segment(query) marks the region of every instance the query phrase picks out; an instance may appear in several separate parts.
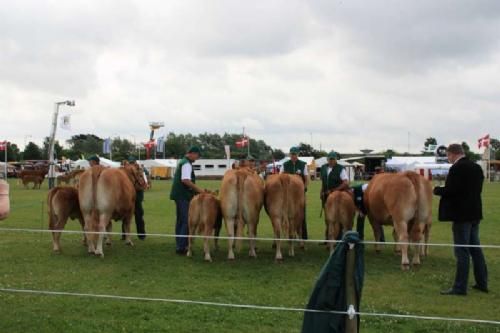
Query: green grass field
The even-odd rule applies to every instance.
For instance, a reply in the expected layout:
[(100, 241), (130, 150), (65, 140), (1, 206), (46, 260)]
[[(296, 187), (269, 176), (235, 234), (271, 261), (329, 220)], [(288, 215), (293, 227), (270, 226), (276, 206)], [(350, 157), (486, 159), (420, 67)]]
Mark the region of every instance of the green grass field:
[[(221, 240), (221, 249), (213, 255), (214, 263), (203, 262), (201, 241), (197, 241), (193, 259), (174, 254), (174, 239), (149, 236), (144, 242), (134, 238), (135, 248), (128, 247), (116, 238), (112, 246), (105, 248), (105, 259), (89, 256), (80, 242), (81, 235), (62, 234), (63, 254), (52, 254), (50, 234), (0, 231), (0, 288), (12, 288), (177, 299), (304, 308), (318, 274), (329, 254), (322, 245), (309, 244), (305, 252), (299, 250), (294, 258), (285, 257), (283, 264), (275, 264), (270, 242), (258, 241), (258, 259), (248, 258), (246, 242), (235, 262), (226, 261), (226, 242)], [(303, 314), (299, 312), (282, 312), (245, 309), (234, 309), (199, 305), (61, 296), (48, 296), (0, 292), (0, 332), (263, 332), (300, 332)], [(455, 265), (451, 247), (433, 248), (418, 271), (401, 272), (400, 257), (394, 256), (392, 247), (387, 246), (377, 255), (372, 246), (367, 246), (365, 254), (365, 280), (361, 311), (494, 320), (500, 320), (500, 249), (486, 249), (485, 253), (489, 271), (490, 293), (485, 294), (470, 290), (467, 297), (441, 296), (438, 291), (451, 286)], [(499, 326), (377, 317), (362, 317), (360, 332), (500, 332)], [(42, 208), (47, 192), (46, 184), (42, 190), (25, 190), (11, 181), (11, 216), (0, 224), (0, 228), (47, 228), (46, 208)], [(145, 195), (145, 218), (147, 231), (153, 233), (174, 233), (175, 205), (169, 199), (170, 181), (157, 181)], [(481, 240), (483, 244), (500, 244), (500, 184), (486, 184), (483, 197), (485, 218), (481, 225)], [(324, 233), (324, 223), (319, 217), (319, 182), (313, 182), (308, 193), (308, 222), (310, 238), (321, 239)], [(434, 221), (431, 242), (451, 243), (451, 225)], [(263, 210), (258, 232), (260, 237), (272, 237), (271, 225)], [(217, 189), (220, 183), (216, 181), (199, 182), (206, 188)], [(366, 239), (373, 239), (371, 229), (366, 222)], [(67, 229), (78, 230), (77, 222), (69, 221)], [(386, 237), (390, 238), (391, 229), (385, 228)], [(470, 285), (474, 283), (471, 272)]]

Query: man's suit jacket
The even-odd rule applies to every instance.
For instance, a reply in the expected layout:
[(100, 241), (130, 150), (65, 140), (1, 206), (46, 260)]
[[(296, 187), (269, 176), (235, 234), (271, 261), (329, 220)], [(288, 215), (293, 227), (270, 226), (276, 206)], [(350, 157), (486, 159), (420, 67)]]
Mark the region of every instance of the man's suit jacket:
[(449, 169), (449, 173), (444, 187), (435, 187), (434, 194), (441, 196), (439, 207), (439, 221), (466, 222), (478, 221), (483, 218), (482, 211), (482, 206), (481, 195), (484, 176), (481, 167), (477, 164), (464, 157), (459, 160)]

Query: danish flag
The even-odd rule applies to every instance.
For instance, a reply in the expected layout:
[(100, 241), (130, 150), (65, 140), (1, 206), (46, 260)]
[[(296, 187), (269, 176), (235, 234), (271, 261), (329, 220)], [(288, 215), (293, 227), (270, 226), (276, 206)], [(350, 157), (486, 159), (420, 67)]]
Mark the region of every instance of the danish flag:
[(490, 135), (488, 134), (483, 137), (479, 139), (478, 140), (478, 148), (485, 147), (489, 147), (490, 143)]
[(6, 141), (2, 141), (4, 142), (0, 142), (0, 151), (3, 151), (7, 149), (8, 142)]
[(243, 137), (239, 140), (241, 141), (236, 141), (235, 143), (236, 147), (241, 148), (242, 148), (248, 145), (248, 139), (247, 137)]

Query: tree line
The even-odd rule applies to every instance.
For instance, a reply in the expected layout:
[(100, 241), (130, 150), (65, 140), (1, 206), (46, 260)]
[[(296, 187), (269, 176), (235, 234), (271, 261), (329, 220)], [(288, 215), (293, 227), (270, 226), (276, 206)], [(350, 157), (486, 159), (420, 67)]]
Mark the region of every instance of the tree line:
[[(216, 133), (203, 133), (198, 135), (188, 134), (176, 134), (171, 132), (165, 137), (164, 148), (164, 153), (155, 153), (157, 158), (181, 158), (190, 146), (197, 145), (202, 149), (202, 157), (208, 159), (226, 159), (224, 146), (229, 144), (232, 158), (237, 159), (246, 158), (248, 153), (257, 160), (279, 160), (286, 156), (287, 152), (272, 147), (262, 140), (250, 138), (250, 150), (246, 147), (237, 147), (236, 142), (241, 140), (241, 134), (227, 133), (220, 135)], [(56, 157), (60, 159), (64, 157), (74, 160), (88, 157), (92, 155), (109, 156), (102, 153), (104, 139), (92, 134), (77, 134), (66, 141), (66, 147), (62, 146), (57, 140), (54, 145)], [(42, 146), (30, 141), (22, 152), (16, 143), (12, 143), (8, 146), (7, 155), (8, 161), (48, 160), (49, 138), (45, 137)], [(136, 145), (126, 138), (114, 137), (111, 146), (113, 160), (122, 160), (131, 157), (139, 159), (145, 159), (146, 153), (145, 148), (141, 145)], [(319, 158), (327, 155), (327, 151), (314, 149), (311, 145), (301, 142), (298, 146), (300, 156), (311, 156)], [(500, 140), (491, 138), (491, 144), (493, 151), (492, 159), (500, 159)], [(479, 155), (471, 151), (469, 146), (466, 142), (462, 142), (466, 155), (474, 161), (481, 159)], [(391, 149), (379, 152), (389, 158), (396, 155), (406, 155)], [(424, 147), (437, 144), (435, 137), (430, 137), (425, 140)], [(344, 154), (339, 157), (345, 157), (358, 154)], [(428, 156), (433, 153), (423, 153)], [(155, 155), (152, 151), (152, 159)]]

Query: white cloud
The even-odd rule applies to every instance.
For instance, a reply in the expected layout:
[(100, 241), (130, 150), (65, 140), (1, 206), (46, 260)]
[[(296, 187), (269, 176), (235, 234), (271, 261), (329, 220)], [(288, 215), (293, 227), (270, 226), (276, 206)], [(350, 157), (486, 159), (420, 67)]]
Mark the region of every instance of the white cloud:
[[(251, 136), (264, 139), (273, 146), (285, 149), (300, 142), (312, 142), (316, 148), (355, 152), (362, 148), (407, 150), (409, 132), (411, 151), (419, 151), (426, 137), (434, 136), (443, 143), (462, 139), (474, 147), (476, 139), (486, 133), (500, 136), (494, 125), (500, 121), (498, 88), (500, 84), (500, 4), (496, 1), (432, 1), (406, 2), (391, 0), (373, 2), (359, 1), (266, 1), (246, 2), (224, 1), (192, 1), (69, 1), (19, 1), (5, 3), (0, 10), (0, 112), (1, 136), (21, 145), (28, 134), (39, 142), (48, 135), (54, 101), (75, 99), (78, 106), (72, 109), (73, 133), (94, 133), (102, 137), (117, 135), (142, 141), (148, 139), (148, 121), (165, 121), (165, 132), (240, 132), (243, 125)], [(61, 140), (67, 139), (72, 133), (60, 131), (57, 136)]]

